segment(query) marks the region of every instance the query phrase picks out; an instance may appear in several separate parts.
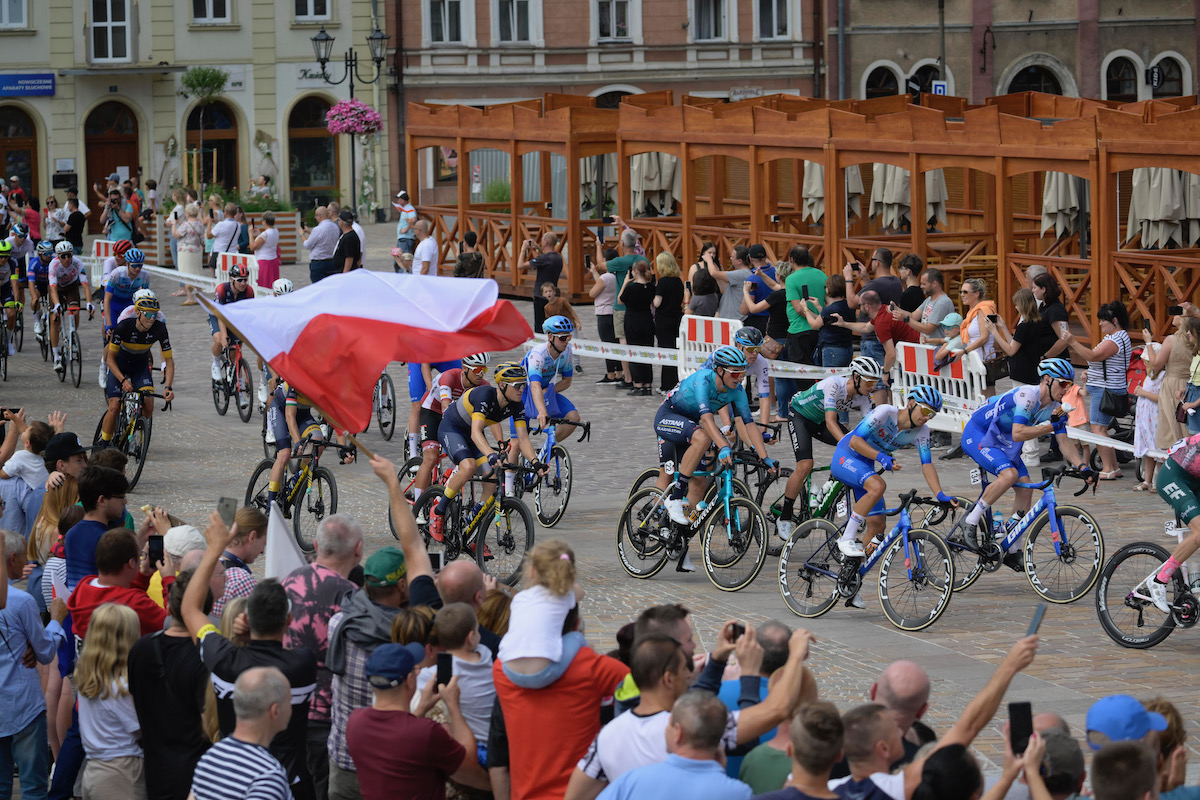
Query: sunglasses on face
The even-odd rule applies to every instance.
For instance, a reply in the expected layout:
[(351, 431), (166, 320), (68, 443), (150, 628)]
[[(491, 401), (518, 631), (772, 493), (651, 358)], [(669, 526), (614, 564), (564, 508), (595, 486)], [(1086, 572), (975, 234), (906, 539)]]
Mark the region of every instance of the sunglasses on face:
[(232, 283), (246, 283), (248, 279), (244, 278), (234, 278), (233, 280), (232, 278)]
[(725, 375), (732, 378), (736, 381), (740, 381), (745, 374), (745, 370), (739, 371), (725, 370)]
[(485, 375), (489, 368), (485, 366), (469, 367), (468, 371), (473, 374), (479, 376)]
[(157, 312), (148, 312), (142, 311), (144, 312), (139, 312), (141, 316), (145, 319), (155, 319)]
[(759, 354), (761, 347), (742, 347), (742, 352), (746, 355), (748, 359)]
[(552, 335), (552, 339), (553, 338), (561, 342), (569, 342), (572, 338), (572, 334), (566, 334), (564, 335)]
[(1069, 389), (1073, 386), (1073, 382), (1068, 380), (1059, 380), (1054, 382), (1065, 391)]
[(926, 417), (931, 417), (939, 413), (934, 409), (928, 405), (921, 403), (917, 403), (917, 409), (921, 411)]

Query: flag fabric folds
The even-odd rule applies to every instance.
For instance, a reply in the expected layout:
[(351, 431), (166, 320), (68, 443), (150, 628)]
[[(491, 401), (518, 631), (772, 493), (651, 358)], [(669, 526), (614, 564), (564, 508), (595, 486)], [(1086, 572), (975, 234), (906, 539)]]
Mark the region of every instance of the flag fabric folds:
[(293, 535), (291, 528), (276, 502), (272, 501), (269, 511), (267, 537), (264, 555), (264, 578), (281, 580), (308, 563)]

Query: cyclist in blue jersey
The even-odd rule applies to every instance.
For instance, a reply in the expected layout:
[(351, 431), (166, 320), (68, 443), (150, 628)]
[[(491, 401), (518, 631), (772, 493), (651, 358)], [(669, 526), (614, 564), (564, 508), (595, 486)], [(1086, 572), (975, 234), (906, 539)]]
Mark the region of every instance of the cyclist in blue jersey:
[(41, 241), (36, 248), (35, 257), (29, 260), (27, 267), (27, 276), (31, 297), (31, 306), (34, 310), (34, 331), (39, 343), (46, 333), (42, 328), (40, 316), (36, 313), (38, 304), (41, 297), (49, 297), (48, 279), (49, 273), (49, 267), (54, 258), (54, 244), (47, 241)]
[(125, 253), (125, 266), (116, 267), (109, 273), (104, 295), (102, 312), (106, 339), (116, 324), (123, 310), (133, 304), (133, 296), (138, 290), (149, 288), (149, 276), (143, 273), (145, 255), (139, 248), (132, 248)]
[[(677, 463), (676, 480), (669, 497), (664, 504), (672, 520), (684, 526), (689, 521), (684, 511), (684, 499), (687, 495), (694, 508), (704, 484), (691, 478), (711, 444), (719, 446), (718, 459), (728, 466), (732, 464), (732, 446), (725, 432), (719, 426), (714, 415), (726, 406), (731, 406), (734, 414), (744, 423), (748, 438), (757, 453), (772, 472), (777, 468), (776, 462), (767, 456), (760, 430), (754, 423), (745, 392), (740, 384), (747, 366), (746, 356), (734, 346), (723, 346), (713, 354), (713, 367), (700, 369), (686, 378), (668, 393), (655, 418), (655, 431), (659, 438), (661, 464)], [(687, 553), (685, 548), (678, 569), (688, 571)]]
[(409, 458), (420, 455), (420, 439), (419, 432), (421, 403), (428, 389), (434, 382), (433, 374), (434, 370), (440, 373), (455, 369), (461, 369), (462, 365), (460, 358), (440, 362), (408, 364), (408, 382), (411, 405), (407, 428), (408, 432)]
[[(943, 402), (940, 391), (923, 383), (909, 390), (906, 405), (902, 410), (892, 405), (879, 405), (855, 427), (851, 434), (841, 439), (836, 448), (831, 466), (832, 477), (852, 488), (855, 500), (849, 520), (837, 545), (841, 552), (848, 557), (863, 557), (866, 551), (855, 539), (865, 521), (872, 540), (882, 537), (885, 522), (883, 498), (887, 488), (885, 481), (875, 471), (876, 462), (886, 471), (900, 470), (900, 466), (891, 454), (909, 443), (916, 447), (927, 484), (939, 501), (955, 502), (942, 491), (939, 478), (931, 460), (929, 420), (942, 409)], [(857, 607), (864, 607), (857, 595), (853, 604)]]
[[(978, 523), (989, 513), (992, 506), (1017, 482), (1029, 479), (1028, 471), (1020, 455), (1023, 443), (1053, 433), (1070, 464), (1087, 472), (1091, 471), (1067, 435), (1067, 413), (1060, 406), (1064, 394), (1073, 384), (1075, 370), (1068, 360), (1056, 357), (1042, 360), (1038, 366), (1039, 384), (1018, 387), (990, 400), (973, 413), (962, 434), (962, 451), (997, 479), (988, 486), (965, 520), (966, 535), (971, 546), (978, 546), (976, 531)], [(1033, 489), (1016, 487), (1013, 513), (1005, 528), (1011, 529), (1031, 507)], [(1004, 531), (992, 531), (998, 536)]]
[[(570, 343), (575, 329), (574, 324), (566, 316), (559, 315), (548, 318), (543, 324), (543, 331), (547, 336), (547, 342), (534, 346), (521, 362), (528, 375), (528, 384), (523, 396), (526, 418), (536, 418), (538, 430), (544, 428), (548, 418), (556, 417), (579, 421), (580, 416), (573, 403), (562, 394), (570, 387), (573, 379), (573, 350)], [(556, 435), (559, 441), (570, 435), (576, 426), (563, 424), (557, 427)]]
[[(756, 381), (760, 403), (760, 422), (765, 425), (770, 421), (770, 405), (767, 401), (770, 394), (769, 360), (759, 354), (764, 340), (763, 333), (756, 328), (747, 326), (735, 331), (733, 346), (742, 352), (747, 362), (747, 372)], [(702, 368), (712, 369), (715, 352), (702, 364)], [(721, 415), (725, 425), (731, 423), (726, 414)]]

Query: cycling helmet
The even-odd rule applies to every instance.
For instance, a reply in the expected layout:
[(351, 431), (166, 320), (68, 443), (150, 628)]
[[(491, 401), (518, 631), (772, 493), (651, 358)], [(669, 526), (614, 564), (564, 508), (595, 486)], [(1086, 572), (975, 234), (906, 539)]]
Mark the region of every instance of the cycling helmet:
[(853, 375), (868, 379), (877, 381), (882, 379), (883, 375), (883, 370), (879, 363), (873, 358), (864, 356), (860, 356), (853, 359), (850, 364), (850, 369)]
[(495, 379), (498, 384), (515, 384), (526, 383), (528, 379), (528, 375), (526, 369), (517, 362), (507, 362), (497, 366), (495, 373)]
[(130, 248), (125, 254), (126, 265), (141, 266), (145, 263), (145, 254), (139, 248)]
[(48, 241), (42, 241), (37, 245), (36, 250), (37, 255), (42, 256), (53, 255), (54, 251), (54, 244)]
[(11, 243), (6, 240), (0, 240), (0, 256), (7, 257), (11, 256), (12, 247)]
[(229, 276), (231, 281), (237, 279), (248, 279), (249, 272), (246, 266), (239, 264), (235, 264), (229, 268)]
[(139, 312), (152, 312), (157, 313), (160, 309), (159, 303), (156, 298), (152, 297), (135, 301), (135, 309)]
[(11, 231), (13, 236), (24, 238), (28, 238), (29, 234), (29, 227), (22, 223), (15, 223), (12, 227)]
[(462, 368), (467, 369), (482, 367), (486, 367), (489, 362), (489, 355), (486, 353), (479, 353), (466, 356), (462, 360)]
[(1039, 364), (1038, 369), (1038, 376), (1049, 376), (1055, 379), (1062, 380), (1074, 380), (1075, 376), (1075, 371), (1073, 366), (1067, 359), (1055, 357), (1043, 359)]
[(923, 384), (919, 384), (908, 391), (908, 399), (927, 406), (937, 411), (941, 411), (943, 406), (943, 401), (941, 393), (936, 388)]
[(118, 240), (113, 247), (113, 255), (119, 258), (124, 257), (133, 247), (131, 240)]
[(761, 347), (764, 338), (763, 333), (754, 327), (746, 326), (735, 332), (734, 337), (734, 343), (739, 346), (746, 347)]
[(157, 298), (152, 289), (144, 288), (136, 291), (133, 296), (133, 301), (135, 308), (138, 303), (144, 300), (151, 300), (157, 302)]
[(718, 366), (730, 369), (741, 370), (746, 370), (748, 363), (744, 354), (734, 346), (723, 346), (715, 351), (713, 355), (713, 360), (714, 366)]
[(58, 255), (74, 255), (74, 250), (70, 242), (63, 241), (54, 246), (54, 252)]
[(285, 278), (278, 278), (272, 285), (273, 293), (277, 296), (290, 293), (294, 290), (293, 282), (289, 279)]
[(545, 320), (542, 327), (543, 333), (550, 335), (562, 335), (571, 334), (575, 331), (575, 327), (571, 320), (564, 316), (560, 315), (556, 315)]

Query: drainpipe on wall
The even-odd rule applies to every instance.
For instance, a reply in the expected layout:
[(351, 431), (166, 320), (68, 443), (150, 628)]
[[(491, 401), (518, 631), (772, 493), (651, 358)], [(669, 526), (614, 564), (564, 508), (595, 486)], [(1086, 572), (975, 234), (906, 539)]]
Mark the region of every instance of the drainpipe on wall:
[(838, 100), (846, 100), (846, 47), (845, 0), (838, 0)]

